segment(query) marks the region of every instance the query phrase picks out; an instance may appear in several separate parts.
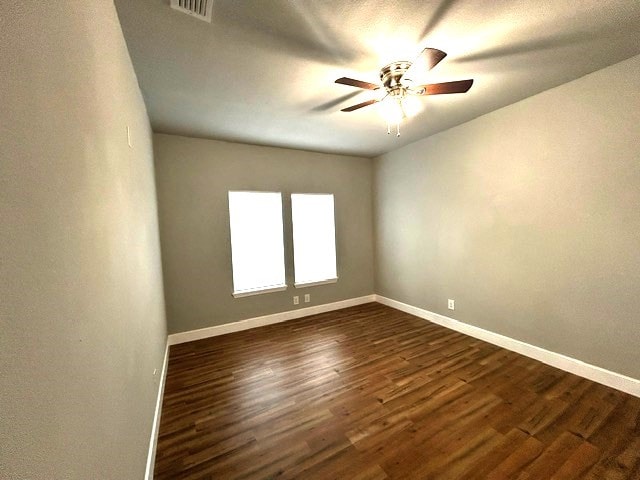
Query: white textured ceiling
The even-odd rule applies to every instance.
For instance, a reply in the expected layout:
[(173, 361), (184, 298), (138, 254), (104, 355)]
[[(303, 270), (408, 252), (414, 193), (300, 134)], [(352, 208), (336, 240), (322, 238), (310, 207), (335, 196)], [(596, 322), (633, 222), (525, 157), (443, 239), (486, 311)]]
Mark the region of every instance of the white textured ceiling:
[[(640, 0), (403, 0), (399, 1), (271, 0), (214, 0), (212, 24), (204, 22), (170, 9), (168, 0), (115, 0), (119, 15), (154, 131), (258, 144), (373, 157), (640, 53)], [(377, 83), (379, 68), (392, 60), (411, 59), (424, 47), (440, 48), (449, 55), (421, 80), (432, 82), (471, 78), (476, 82), (468, 94), (434, 96), (423, 98), (423, 112), (401, 124), (401, 138), (386, 134), (386, 125), (376, 105), (350, 113), (339, 112), (341, 108), (376, 97), (378, 93), (335, 84), (334, 79), (344, 76)]]

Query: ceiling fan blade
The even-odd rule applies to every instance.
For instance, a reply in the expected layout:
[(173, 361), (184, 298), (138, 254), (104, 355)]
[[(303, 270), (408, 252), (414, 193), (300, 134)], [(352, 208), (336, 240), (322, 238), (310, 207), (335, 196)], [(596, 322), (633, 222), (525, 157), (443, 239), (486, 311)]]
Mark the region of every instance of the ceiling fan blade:
[(421, 89), (423, 93), (417, 93), (420, 95), (437, 95), (441, 94), (464, 93), (468, 91), (473, 84), (473, 79), (465, 80), (422, 85), (415, 87), (414, 91), (420, 92)]
[(342, 77), (334, 81), (336, 83), (351, 86), (359, 88), (366, 89), (375, 90), (380, 88), (380, 86), (375, 84), (358, 80), (345, 77)]
[(410, 78), (413, 76), (419, 76), (421, 72), (427, 72), (433, 68), (448, 55), (446, 53), (438, 49), (427, 47), (418, 55), (404, 74), (402, 78)]
[(378, 100), (372, 99), (374, 100), (370, 100), (342, 109), (341, 110), (341, 111), (346, 112), (350, 112), (376, 103), (380, 100)]
[(426, 69), (429, 70), (433, 69), (438, 63), (444, 59), (447, 55), (446, 53), (438, 49), (426, 47), (420, 54), (417, 60), (418, 65), (423, 64)]

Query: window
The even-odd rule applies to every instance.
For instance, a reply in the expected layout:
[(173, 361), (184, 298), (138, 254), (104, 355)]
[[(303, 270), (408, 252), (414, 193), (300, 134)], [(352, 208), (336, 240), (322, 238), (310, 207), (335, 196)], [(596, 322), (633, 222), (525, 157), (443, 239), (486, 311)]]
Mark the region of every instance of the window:
[(263, 192), (245, 192), (229, 191), (229, 204), (234, 297), (237, 297), (286, 289), (285, 276), (281, 193)]
[(331, 283), (337, 281), (335, 237), (334, 210), (334, 196), (330, 194), (291, 194), (294, 254), (295, 280), (295, 287), (315, 285), (323, 283)]

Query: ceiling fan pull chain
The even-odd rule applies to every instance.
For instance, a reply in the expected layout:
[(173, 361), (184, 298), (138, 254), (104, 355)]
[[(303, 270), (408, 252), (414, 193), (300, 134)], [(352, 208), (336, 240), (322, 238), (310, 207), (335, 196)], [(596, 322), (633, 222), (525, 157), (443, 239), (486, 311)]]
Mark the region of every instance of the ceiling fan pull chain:
[(389, 136), (390, 132), (390, 124), (388, 120), (387, 122), (387, 133)]
[(398, 122), (397, 125), (397, 137), (401, 136), (400, 135), (400, 122)]

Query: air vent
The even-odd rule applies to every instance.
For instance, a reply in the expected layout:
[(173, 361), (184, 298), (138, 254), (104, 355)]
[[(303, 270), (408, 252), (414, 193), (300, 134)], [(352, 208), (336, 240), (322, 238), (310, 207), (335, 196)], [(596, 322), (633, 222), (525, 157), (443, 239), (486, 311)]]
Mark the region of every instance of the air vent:
[(211, 23), (212, 15), (213, 0), (171, 0), (171, 7), (177, 10), (204, 21)]

